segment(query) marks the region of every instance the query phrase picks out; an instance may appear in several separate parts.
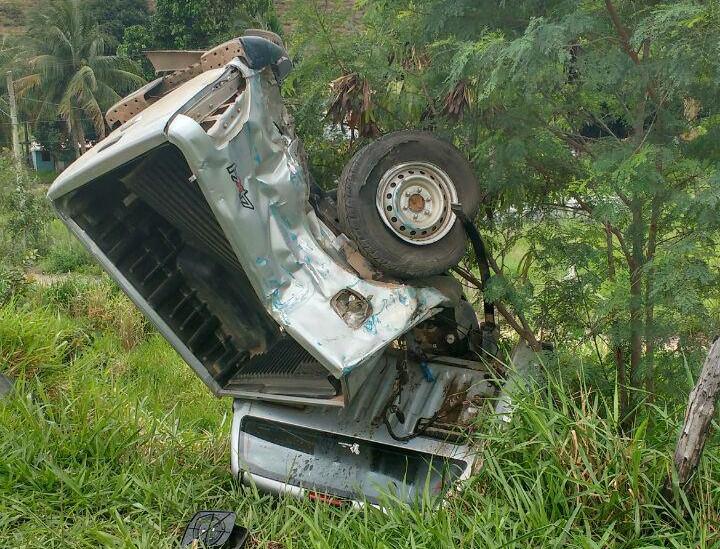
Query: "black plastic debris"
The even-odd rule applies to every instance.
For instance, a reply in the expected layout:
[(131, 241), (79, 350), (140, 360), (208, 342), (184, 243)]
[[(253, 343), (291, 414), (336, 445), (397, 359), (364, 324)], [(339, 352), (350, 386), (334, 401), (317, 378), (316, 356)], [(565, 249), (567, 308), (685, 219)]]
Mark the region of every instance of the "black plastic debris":
[(245, 546), (248, 538), (248, 532), (246, 528), (235, 525), (236, 514), (228, 511), (211, 510), (197, 512), (188, 524), (183, 535), (181, 546), (184, 548), (193, 547), (193, 543), (198, 542), (194, 545), (199, 548), (239, 549)]

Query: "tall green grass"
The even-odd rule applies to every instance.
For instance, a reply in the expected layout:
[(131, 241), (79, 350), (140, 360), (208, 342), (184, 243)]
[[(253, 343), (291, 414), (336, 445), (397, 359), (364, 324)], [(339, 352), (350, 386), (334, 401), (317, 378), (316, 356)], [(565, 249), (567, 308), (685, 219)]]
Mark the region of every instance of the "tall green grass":
[(198, 508), (235, 509), (241, 522), (252, 530), (254, 547), (387, 548), (498, 547), (720, 547), (720, 453), (715, 442), (708, 446), (699, 474), (688, 493), (679, 490), (665, 502), (660, 490), (669, 471), (671, 451), (681, 418), (681, 410), (664, 404), (645, 408), (631, 437), (620, 434), (616, 401), (577, 383), (567, 386), (550, 373), (548, 383), (518, 396), (512, 422), (504, 426), (488, 419), (479, 422), (475, 437), (482, 465), (474, 476), (441, 507), (424, 500), (409, 507), (389, 500), (385, 513), (371, 507), (355, 510), (267, 496), (239, 486), (229, 473), (229, 434), (231, 402), (214, 399), (158, 334), (141, 327), (130, 340), (101, 308), (123, 311), (122, 298), (98, 281), (60, 282), (71, 286), (35, 288), (0, 308), (0, 370), (17, 378), (13, 396), (0, 401), (0, 547), (175, 547), (185, 523)]

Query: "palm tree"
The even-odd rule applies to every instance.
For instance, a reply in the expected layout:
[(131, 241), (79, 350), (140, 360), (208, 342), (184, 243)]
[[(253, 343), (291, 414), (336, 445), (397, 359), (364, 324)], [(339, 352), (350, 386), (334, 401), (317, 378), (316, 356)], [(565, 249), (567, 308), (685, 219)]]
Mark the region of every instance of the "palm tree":
[(0, 133), (0, 143), (4, 144), (10, 142), (10, 117), (9, 113), (10, 109), (9, 103), (7, 96), (6, 74), (14, 65), (19, 51), (16, 43), (6, 36), (0, 37), (0, 94)]
[(16, 81), (17, 96), (38, 103), (36, 121), (60, 118), (65, 121), (78, 155), (85, 151), (85, 123), (90, 123), (99, 137), (104, 137), (106, 130), (103, 112), (129, 91), (143, 84), (144, 80), (138, 75), (139, 69), (130, 59), (106, 54), (106, 38), (100, 30), (97, 22), (91, 19), (80, 0), (53, 0), (41, 6), (41, 11), (32, 22), (24, 47), (24, 56), (30, 73)]

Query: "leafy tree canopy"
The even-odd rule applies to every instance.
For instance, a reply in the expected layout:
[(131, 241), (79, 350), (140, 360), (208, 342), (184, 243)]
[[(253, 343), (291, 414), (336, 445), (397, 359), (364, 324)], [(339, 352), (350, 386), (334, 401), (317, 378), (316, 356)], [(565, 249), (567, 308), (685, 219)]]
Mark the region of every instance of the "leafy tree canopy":
[(22, 45), (20, 57), (27, 74), (16, 81), (16, 88), (19, 99), (38, 105), (34, 113), (36, 123), (57, 121), (58, 117), (65, 121), (80, 154), (84, 148), (86, 128), (94, 131), (98, 136), (105, 136), (104, 111), (129, 91), (145, 82), (137, 73), (137, 68), (129, 59), (107, 54), (106, 37), (80, 0), (53, 0), (37, 13), (31, 23), (31, 29)]
[[(491, 2), (487, 0), (383, 0), (364, 2), (365, 18), (351, 33), (342, 31), (350, 17), (340, 2), (301, 0), (297, 8), (295, 54), (302, 61), (287, 88), (312, 157), (333, 160), (312, 165), (320, 181), (333, 179), (323, 168), (335, 169), (356, 146), (339, 137), (332, 152), (317, 137), (327, 134), (325, 112), (346, 123), (360, 140), (369, 128), (427, 127), (446, 135), (470, 155), (487, 195), (488, 211), (479, 222), (493, 250), (493, 279), (489, 293), (504, 304), (503, 318), (530, 343), (553, 339), (577, 361), (578, 354), (595, 362), (597, 375), (623, 387), (671, 383), (670, 364), (682, 364), (681, 354), (701, 351), (718, 327), (718, 274), (716, 248), (720, 204), (718, 135), (720, 127), (718, 44), (720, 13), (717, 4), (683, 0), (670, 3), (617, 0)], [(347, 94), (347, 112), (338, 114), (330, 109), (340, 94)], [(627, 410), (629, 396), (622, 395)]]
[(149, 16), (148, 8), (146, 0), (85, 0), (85, 8), (88, 12), (91, 18), (98, 22), (102, 31), (112, 38), (113, 44), (116, 46), (122, 41), (125, 29), (130, 26), (142, 24), (146, 22)]
[(241, 34), (243, 29), (251, 27), (262, 27), (279, 32), (280, 28), (271, 0), (157, 0), (156, 9), (146, 24), (126, 28), (121, 51), (134, 55), (146, 48), (169, 49), (185, 49), (206, 48)]

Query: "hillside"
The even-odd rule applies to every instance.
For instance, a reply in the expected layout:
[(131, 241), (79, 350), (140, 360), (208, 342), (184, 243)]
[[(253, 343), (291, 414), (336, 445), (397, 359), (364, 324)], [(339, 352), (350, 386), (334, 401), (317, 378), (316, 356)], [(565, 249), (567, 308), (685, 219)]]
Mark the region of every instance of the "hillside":
[[(42, 6), (43, 0), (0, 0), (0, 35), (18, 35), (23, 33), (26, 29), (28, 17)], [(151, 10), (155, 7), (155, 0), (148, 0), (148, 5)]]
[[(0, 0), (0, 36), (5, 35), (19, 35), (23, 33), (27, 26), (27, 21), (29, 16), (43, 4), (42, 0)], [(281, 22), (286, 23), (288, 15), (294, 0), (275, 0), (275, 4), (278, 16)], [(153, 11), (156, 4), (156, 0), (147, 0), (149, 9)], [(348, 5), (354, 5), (356, 0), (346, 0)], [(290, 29), (286, 26), (286, 31)]]
[(28, 16), (41, 5), (41, 0), (0, 0), (0, 34), (20, 34), (25, 30)]

